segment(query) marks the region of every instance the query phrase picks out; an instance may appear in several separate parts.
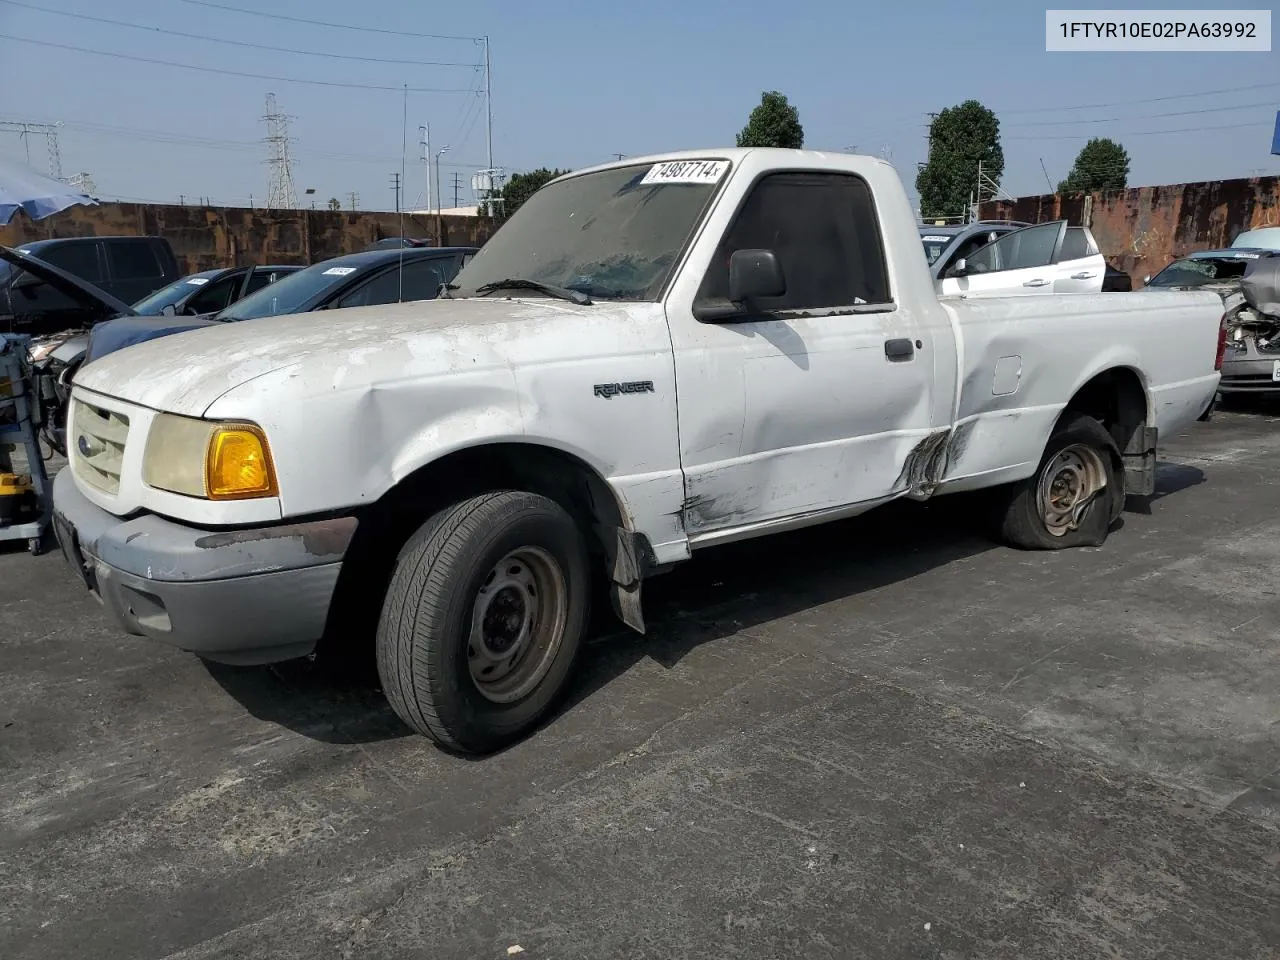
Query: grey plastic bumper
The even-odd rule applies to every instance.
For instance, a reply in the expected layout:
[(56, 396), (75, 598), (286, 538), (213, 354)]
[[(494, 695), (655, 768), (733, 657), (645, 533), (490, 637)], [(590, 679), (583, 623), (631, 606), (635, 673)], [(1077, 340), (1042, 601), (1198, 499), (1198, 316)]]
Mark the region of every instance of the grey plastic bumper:
[(86, 587), (100, 599), (125, 631), (165, 642), (211, 660), (233, 664), (262, 664), (310, 654), (322, 634), (344, 554), (356, 527), (356, 519), (348, 517), (286, 525), (223, 531), (200, 530), (147, 514), (124, 521), (93, 504), (78, 490), (68, 468), (63, 468), (54, 481), (54, 528), (64, 557)]

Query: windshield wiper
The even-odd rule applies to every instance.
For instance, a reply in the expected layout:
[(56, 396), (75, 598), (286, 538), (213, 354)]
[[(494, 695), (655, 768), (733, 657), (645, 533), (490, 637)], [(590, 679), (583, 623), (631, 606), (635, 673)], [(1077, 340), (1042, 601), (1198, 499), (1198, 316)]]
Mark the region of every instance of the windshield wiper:
[(537, 291), (551, 297), (572, 302), (579, 305), (592, 305), (592, 300), (583, 292), (527, 279), (508, 278), (504, 280), (483, 284), (476, 288), (475, 293), (482, 296), (503, 289), (524, 289)]

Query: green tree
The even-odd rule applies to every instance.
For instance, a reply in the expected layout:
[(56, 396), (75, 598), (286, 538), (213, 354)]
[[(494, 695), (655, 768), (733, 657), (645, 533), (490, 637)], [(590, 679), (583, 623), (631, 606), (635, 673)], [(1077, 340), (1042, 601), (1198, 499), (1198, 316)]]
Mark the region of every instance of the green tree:
[[(967, 212), (969, 203), (990, 195), (999, 184), (1004, 170), (1004, 157), (999, 134), (999, 122), (995, 114), (976, 100), (968, 100), (956, 106), (949, 107), (937, 114), (930, 126), (929, 159), (916, 178), (922, 218), (956, 217)], [(979, 187), (979, 169), (983, 178)]]
[(762, 93), (760, 104), (753, 109), (746, 125), (737, 135), (736, 142), (738, 147), (769, 147), (798, 149), (803, 146), (804, 134), (797, 110), (784, 95), (776, 91)]
[(501, 192), (502, 202), (501, 216), (505, 219), (510, 218), (529, 197), (552, 180), (569, 172), (568, 170), (548, 169), (544, 167), (529, 172), (513, 174), (504, 185)]
[(328, 209), (331, 211), (341, 211), (341, 203), (336, 197), (331, 197), (328, 202)]
[(1080, 151), (1068, 176), (1057, 186), (1058, 193), (1076, 193), (1122, 189), (1126, 188), (1130, 167), (1130, 157), (1122, 145), (1108, 138), (1092, 138)]

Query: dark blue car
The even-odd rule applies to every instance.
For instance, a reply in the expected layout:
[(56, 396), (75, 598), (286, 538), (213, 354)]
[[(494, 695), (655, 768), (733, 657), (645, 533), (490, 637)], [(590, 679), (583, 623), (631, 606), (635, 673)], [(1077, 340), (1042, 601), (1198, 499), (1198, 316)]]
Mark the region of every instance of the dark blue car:
[(376, 249), (334, 258), (297, 271), (214, 313), (195, 316), (124, 316), (95, 325), (91, 331), (83, 364), (128, 346), (177, 333), (221, 323), (329, 309), (434, 299), (442, 284), (449, 283), (479, 248), (468, 247)]

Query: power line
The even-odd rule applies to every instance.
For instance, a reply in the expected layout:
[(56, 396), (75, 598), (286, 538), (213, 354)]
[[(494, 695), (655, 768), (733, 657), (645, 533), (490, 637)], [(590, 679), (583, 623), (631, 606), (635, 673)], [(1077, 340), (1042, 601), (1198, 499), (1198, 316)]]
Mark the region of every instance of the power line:
[(1065, 106), (1048, 106), (994, 111), (999, 114), (1042, 113), (1058, 110), (1094, 109), (1162, 102), (1173, 100), (1190, 99), (1206, 96), (1264, 89), (1272, 89), (1280, 87), (1280, 82), (1267, 83), (1212, 90), (1203, 90), (1192, 93), (1166, 95), (1157, 97), (1123, 101)]
[(1275, 108), (1275, 101), (1264, 102), (1169, 112), (1130, 117), (1097, 118), (1032, 122), (1021, 122), (1015, 125), (1014, 129), (1039, 126), (1053, 126), (1119, 122), (1178, 117), (1212, 113), (1219, 113), (1264, 107)]
[[(9, 35), (0, 33), (1, 39), (111, 58), (118, 60), (127, 60), (154, 65), (173, 67), (242, 78), (339, 88), (397, 92), (403, 92), (406, 87), (336, 82), (265, 75), (134, 56)], [(470, 88), (426, 88), (408, 87), (408, 92), (446, 94), (467, 93), (472, 92)]]
[[(1124, 134), (1125, 138), (1140, 136), (1150, 136), (1183, 133), (1196, 133), (1204, 131), (1239, 129), (1251, 127), (1271, 126), (1271, 121), (1261, 122), (1254, 122), (1168, 130), (1148, 131), (1137, 131)], [(1077, 135), (1037, 135), (1002, 137), (1003, 140), (1087, 140), (1093, 138), (1085, 133)]]
[(335, 23), (270, 13), (213, 2), (209, 0), (180, 0), (180, 2), (242, 14), (255, 16), (289, 22), (344, 30), (389, 35), (431, 39), (479, 42), (481, 38), (468, 36), (444, 35), (412, 32), (404, 30), (369, 27)]
[(46, 8), (14, 0), (0, 0), (0, 3), (35, 11), (74, 19), (140, 30), (188, 39), (275, 52), (342, 60), (398, 65), (453, 67), (467, 67), (479, 71), (481, 64), (475, 63), (429, 61), (383, 58), (279, 47), (238, 40), (232, 40), (190, 33), (84, 14)]

